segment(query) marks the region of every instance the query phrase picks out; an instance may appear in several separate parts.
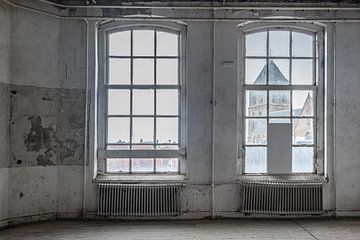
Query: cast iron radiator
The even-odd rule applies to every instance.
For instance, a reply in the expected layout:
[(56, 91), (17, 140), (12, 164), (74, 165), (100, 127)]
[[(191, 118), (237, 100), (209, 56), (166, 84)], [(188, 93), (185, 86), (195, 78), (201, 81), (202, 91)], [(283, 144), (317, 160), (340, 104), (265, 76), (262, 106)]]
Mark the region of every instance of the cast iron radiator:
[(109, 183), (98, 183), (98, 215), (103, 216), (132, 216), (136, 217), (147, 216), (175, 216), (180, 214), (180, 191), (181, 185), (177, 184), (131, 184)]
[(299, 215), (304, 214), (302, 215), (323, 214), (323, 209), (322, 202), (323, 197), (322, 192), (322, 183), (292, 183), (270, 182), (246, 182), (242, 184), (242, 212), (245, 213), (270, 214)]

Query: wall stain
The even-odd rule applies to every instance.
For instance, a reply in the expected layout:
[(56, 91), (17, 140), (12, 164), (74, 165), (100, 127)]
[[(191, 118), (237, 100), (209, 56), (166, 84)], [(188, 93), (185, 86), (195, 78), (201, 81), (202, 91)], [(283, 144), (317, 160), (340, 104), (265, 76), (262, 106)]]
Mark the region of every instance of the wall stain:
[(30, 131), (27, 136), (25, 140), (25, 144), (27, 148), (27, 151), (38, 151), (43, 148), (51, 148), (51, 146), (56, 145), (56, 129), (54, 125), (50, 125), (47, 129), (42, 126), (42, 120), (40, 116), (32, 116), (27, 119), (31, 121), (31, 126)]

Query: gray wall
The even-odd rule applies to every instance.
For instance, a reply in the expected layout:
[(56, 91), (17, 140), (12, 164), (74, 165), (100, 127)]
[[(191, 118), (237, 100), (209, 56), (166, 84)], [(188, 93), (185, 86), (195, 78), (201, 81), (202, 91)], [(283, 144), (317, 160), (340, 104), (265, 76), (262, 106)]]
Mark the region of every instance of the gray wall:
[[(61, 20), (13, 8), (10, 16), (8, 7), (2, 3), (0, 7), (0, 22), (7, 22), (0, 29), (0, 94), (0, 219), (13, 218), (17, 221), (31, 215), (39, 215), (38, 219), (61, 217), (81, 217), (83, 198), (83, 167), (85, 107), (86, 49), (86, 25), (84, 21), (76, 20)], [(240, 204), (240, 195), (236, 181), (237, 151), (237, 49), (237, 22), (217, 22), (213, 49), (212, 34), (212, 22), (188, 22), (187, 25), (188, 58), (187, 83), (187, 125), (188, 129), (187, 164), (188, 181), (182, 196), (182, 206), (186, 216), (195, 218), (209, 216), (211, 209), (211, 168), (212, 134), (215, 136), (215, 210), (217, 215), (228, 216), (235, 216)], [(335, 178), (330, 180), (336, 181), (336, 196), (334, 188), (326, 188), (330, 197), (325, 199), (327, 210), (350, 211), (360, 211), (360, 164), (359, 157), (360, 127), (357, 123), (360, 113), (359, 105), (360, 75), (358, 64), (360, 59), (360, 51), (356, 46), (360, 37), (360, 24), (343, 23), (336, 25), (336, 140)], [(90, 214), (95, 213), (96, 189), (91, 180), (93, 169), (87, 167), (86, 211)], [(213, 50), (215, 54), (215, 89), (216, 105), (213, 120), (211, 102), (213, 90), (212, 83), (213, 70), (212, 55)], [(175, 14), (160, 9), (152, 13), (158, 15)], [(189, 16), (200, 15), (190, 11), (180, 12)], [(204, 11), (201, 16), (211, 16), (211, 12)], [(337, 206), (326, 203), (334, 201), (333, 197)], [(212, 120), (216, 125), (212, 133)], [(233, 62), (233, 64), (222, 64), (222, 62)], [(243, 14), (237, 11), (234, 16)]]

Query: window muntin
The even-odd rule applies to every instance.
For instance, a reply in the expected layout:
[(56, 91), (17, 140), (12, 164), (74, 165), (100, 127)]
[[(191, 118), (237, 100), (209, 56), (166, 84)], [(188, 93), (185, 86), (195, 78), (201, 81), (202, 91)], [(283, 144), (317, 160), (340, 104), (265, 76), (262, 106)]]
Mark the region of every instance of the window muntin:
[[(180, 41), (180, 32), (157, 27), (134, 27), (113, 31), (109, 31), (106, 35), (107, 39), (106, 60), (106, 74), (104, 86), (104, 93), (106, 101), (105, 140), (104, 146), (105, 158), (104, 164), (105, 172), (112, 173), (160, 173), (169, 172), (176, 173), (180, 172), (180, 161), (179, 153), (181, 146), (181, 117), (180, 68), (181, 64)], [(149, 151), (154, 152), (149, 155)]]
[(244, 80), (244, 95), (245, 99), (244, 122), (244, 155), (245, 153), (243, 173), (267, 173), (267, 139), (268, 123), (292, 123), (292, 173), (316, 173), (316, 158), (318, 127), (317, 121), (318, 87), (318, 55), (316, 33), (289, 28), (276, 28), (276, 27), (254, 32), (249, 32), (245, 35)]

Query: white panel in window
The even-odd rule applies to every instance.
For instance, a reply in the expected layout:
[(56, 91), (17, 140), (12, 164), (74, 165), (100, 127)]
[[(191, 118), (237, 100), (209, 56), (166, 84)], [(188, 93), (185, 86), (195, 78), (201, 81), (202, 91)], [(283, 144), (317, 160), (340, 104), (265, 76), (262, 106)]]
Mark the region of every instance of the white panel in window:
[(128, 90), (108, 89), (108, 114), (111, 115), (129, 115), (130, 113), (130, 91)]
[(177, 158), (170, 158), (166, 159), (162, 158), (158, 158), (157, 160), (156, 158), (156, 172), (178, 172), (178, 164), (179, 162)]
[(308, 34), (293, 32), (292, 35), (292, 55), (295, 57), (313, 57), (313, 36)]
[(178, 115), (178, 108), (179, 110), (178, 101), (179, 97), (178, 94), (178, 90), (157, 90), (157, 94), (156, 98), (157, 102), (156, 101), (157, 110), (157, 114), (160, 115)]
[(267, 39), (267, 32), (260, 32), (258, 33), (247, 34), (246, 37), (246, 56), (259, 56), (266, 57), (266, 49), (267, 43), (266, 45)]
[(313, 172), (313, 168), (314, 164), (313, 165), (314, 157), (314, 148), (312, 147), (293, 147), (292, 152), (292, 160), (293, 158), (292, 165), (292, 172), (301, 173), (309, 173)]
[(133, 115), (153, 115), (154, 113), (154, 90), (148, 90), (150, 89), (143, 90), (139, 90), (135, 89), (137, 90), (133, 90)]
[(267, 144), (267, 120), (265, 119), (246, 119), (246, 144), (249, 145), (263, 145)]
[(275, 90), (277, 91), (269, 91), (269, 116), (275, 117), (290, 116), (290, 91), (284, 90), (285, 91), (278, 90), (280, 91)]
[(157, 84), (162, 85), (174, 85), (178, 84), (178, 59), (158, 59), (157, 62)]
[(314, 102), (313, 95), (313, 91), (298, 90), (294, 90), (293, 93), (292, 97), (293, 103), (292, 102), (293, 108), (293, 116), (314, 116), (314, 112), (313, 103)]
[(133, 62), (133, 84), (154, 84), (154, 60), (152, 59), (134, 59)]
[(269, 62), (269, 70), (268, 68), (269, 74), (268, 73), (269, 80), (269, 85), (289, 85), (289, 60), (287, 59), (270, 59)]
[(169, 33), (165, 32), (157, 31), (157, 56), (178, 56), (178, 35), (176, 34)]
[(179, 149), (179, 145), (156, 145), (156, 149), (161, 150), (177, 150)]
[(128, 173), (130, 164), (129, 161), (131, 161), (127, 158), (108, 158), (106, 161), (106, 172), (113, 173), (121, 172), (124, 173)]
[(292, 84), (297, 85), (312, 85), (313, 83), (313, 60), (311, 59), (293, 59), (292, 64)]
[(154, 127), (154, 119), (149, 117), (147, 118), (133, 118), (133, 127), (132, 142), (135, 143), (143, 143), (141, 144), (149, 143), (153, 143)]
[(156, 135), (157, 133), (156, 139), (157, 143), (165, 143), (169, 144), (178, 143), (178, 118), (157, 118), (156, 121), (157, 121), (156, 126)]
[(265, 147), (246, 147), (245, 150), (245, 167), (244, 172), (247, 173), (266, 173), (267, 169), (267, 148)]
[(130, 142), (129, 138), (130, 134), (130, 119), (128, 118), (108, 118), (107, 135), (107, 143), (128, 143)]
[(276, 57), (288, 57), (290, 52), (289, 49), (290, 42), (289, 39), (290, 32), (288, 31), (269, 31), (269, 56)]
[(133, 55), (136, 56), (154, 56), (154, 31), (152, 30), (134, 30), (133, 33)]
[(145, 158), (133, 158), (131, 164), (132, 162), (132, 172), (153, 172), (154, 170), (154, 161), (153, 159)]
[(109, 37), (109, 55), (112, 56), (130, 56), (131, 54), (130, 50), (131, 46), (130, 41), (130, 31), (121, 31), (123, 32), (118, 32), (110, 34)]
[(293, 119), (293, 144), (298, 145), (309, 144), (313, 144), (314, 142), (314, 138), (313, 119), (311, 118), (302, 118), (298, 119)]
[(259, 90), (251, 91), (247, 90), (246, 93), (246, 116), (266, 116), (267, 114), (267, 92), (265, 91), (257, 91)]
[(266, 60), (264, 59), (246, 59), (245, 80), (245, 84), (265, 85), (267, 81), (267, 76), (266, 71), (267, 73)]
[(110, 58), (109, 61), (109, 70), (108, 83), (111, 84), (130, 84), (130, 60), (128, 59), (124, 59)]

